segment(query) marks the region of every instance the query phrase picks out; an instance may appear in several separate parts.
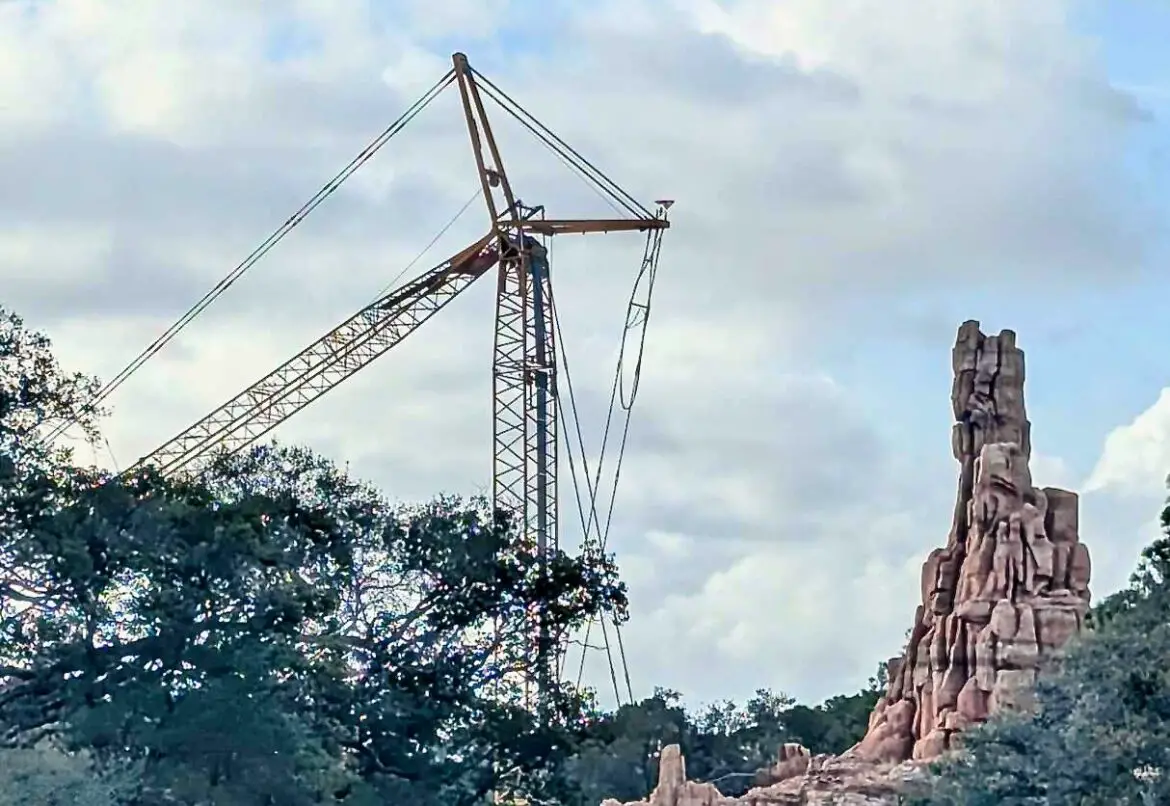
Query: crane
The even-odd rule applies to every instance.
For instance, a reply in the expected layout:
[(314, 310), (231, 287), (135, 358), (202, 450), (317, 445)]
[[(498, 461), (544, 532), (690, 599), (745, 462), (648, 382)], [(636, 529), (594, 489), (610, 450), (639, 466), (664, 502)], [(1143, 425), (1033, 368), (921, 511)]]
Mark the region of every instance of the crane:
[[(552, 289), (548, 246), (555, 235), (624, 232), (646, 233), (639, 281), (651, 278), (640, 300), (637, 285), (627, 312), (627, 330), (645, 327), (652, 284), (672, 201), (658, 201), (654, 213), (639, 203), (474, 68), (463, 53), (454, 53), (450, 70), (418, 101), (216, 287), (97, 394), (99, 404), (289, 232), (450, 84), (457, 85), (488, 223), (487, 233), (438, 265), (376, 299), (284, 363), (142, 458), (128, 472), (152, 465), (165, 475), (186, 472), (214, 454), (239, 452), (396, 346), (484, 275), (494, 272), (496, 278), (492, 400), (493, 421), (492, 504), (497, 512), (509, 513), (523, 540), (541, 560), (560, 546), (557, 520), (558, 416), (562, 410), (558, 384), (558, 329)], [(507, 112), (606, 196), (623, 217), (608, 219), (548, 218), (542, 205), (525, 205), (512, 186), (487, 114), (485, 97)], [(550, 686), (563, 650), (548, 633), (539, 614), (534, 614), (530, 680), (538, 695)], [(590, 484), (591, 510), (588, 520), (582, 512), (582, 528), (600, 528), (595, 482)]]

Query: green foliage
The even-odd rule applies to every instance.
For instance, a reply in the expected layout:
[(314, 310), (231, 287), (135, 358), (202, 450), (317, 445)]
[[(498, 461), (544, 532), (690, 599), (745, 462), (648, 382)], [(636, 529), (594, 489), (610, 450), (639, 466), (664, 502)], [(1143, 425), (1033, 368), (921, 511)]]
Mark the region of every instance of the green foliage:
[(60, 423), (77, 422), (89, 439), (97, 439), (96, 381), (61, 371), (46, 340), (0, 309), (0, 802), (31, 806), (338, 806), (471, 806), (493, 789), (507, 789), (536, 803), (594, 806), (606, 797), (639, 799), (655, 785), (658, 752), (664, 744), (681, 743), (691, 775), (734, 795), (746, 790), (783, 742), (797, 741), (817, 752), (840, 752), (860, 738), (884, 680), (811, 708), (763, 689), (741, 707), (729, 701), (689, 714), (670, 690), (609, 714), (598, 713), (588, 694), (567, 686), (554, 692), (543, 720), (525, 704), (521, 682), (530, 665), (531, 613), (542, 611), (554, 642), (602, 611), (623, 621), (627, 599), (611, 557), (553, 555), (542, 564), (507, 521), (490, 512), (484, 501), (441, 498), (423, 506), (399, 507), (309, 451), (269, 446), (218, 459), (191, 478), (165, 478), (149, 468), (122, 478), (72, 465), (70, 452), (53, 450), (35, 438)]
[(854, 745), (863, 737), (871, 714), (882, 692), (872, 689), (867, 689), (852, 695), (838, 695), (813, 708), (796, 704), (785, 716), (785, 723), (792, 735), (792, 739), (820, 753), (840, 754)]
[(1121, 630), (1096, 634), (1069, 653), (1060, 672), (1037, 687), (1038, 710), (1034, 715), (1000, 717), (965, 736), (965, 755), (942, 763), (933, 791), (916, 802), (940, 806), (1028, 805), (1133, 804), (1170, 802), (1170, 780), (1145, 781), (1136, 772), (1147, 769), (1170, 769), (1170, 679), (1165, 658), (1170, 657), (1170, 627), (1164, 626), (1142, 636)]
[(566, 760), (563, 771), (567, 803), (595, 805), (608, 797), (624, 801), (641, 799), (654, 787), (657, 774), (656, 752), (665, 744), (689, 742), (691, 727), (688, 715), (679, 704), (680, 694), (658, 688), (652, 696), (638, 703), (625, 705), (612, 714), (600, 715), (581, 734), (572, 756)]
[(730, 701), (713, 704), (698, 713), (688, 713), (680, 704), (681, 694), (659, 689), (652, 697), (598, 718), (585, 733), (580, 745), (565, 767), (575, 798), (564, 803), (594, 806), (603, 799), (634, 800), (643, 798), (656, 784), (658, 750), (667, 744), (678, 743), (685, 755), (690, 779), (713, 782), (724, 794), (740, 795), (757, 783), (757, 772), (774, 764), (779, 746), (786, 742), (799, 742), (815, 753), (838, 753), (855, 744), (864, 734), (870, 714), (884, 688), (884, 666), (862, 691), (854, 695), (833, 697), (817, 707), (802, 706), (786, 695), (760, 690), (741, 707)]
[(1166, 506), (1161, 515), (1162, 536), (1143, 549), (1137, 568), (1131, 576), (1128, 586), (1103, 600), (1092, 611), (1092, 619), (1095, 626), (1104, 627), (1120, 619), (1135, 629), (1140, 624), (1154, 626), (1165, 621), (1165, 614), (1170, 612), (1170, 506)]
[(95, 780), (128, 764), (139, 771), (132, 806), (209, 803), (233, 805), (396, 802), (449, 806), (476, 803), (502, 779), (535, 796), (558, 785), (556, 774), (582, 725), (585, 701), (570, 688), (556, 693), (544, 723), (521, 702), (532, 610), (544, 612), (554, 640), (603, 610), (624, 619), (626, 598), (610, 557), (553, 555), (543, 567), (505, 519), (492, 516), (482, 503), (443, 499), (413, 509), (395, 506), (308, 451), (266, 447), (219, 459), (195, 478), (167, 479), (149, 469), (121, 479), (78, 467), (30, 441), (36, 429), (83, 414), (94, 383), (62, 374), (42, 337), (28, 334), (13, 316), (0, 321), (0, 472), (5, 506), (0, 511), (0, 737), (18, 760), (51, 737), (69, 759), (92, 759)]
[(55, 806), (119, 806), (129, 801), (139, 789), (136, 770), (129, 766), (99, 770), (87, 752), (69, 753), (51, 743), (46, 742), (30, 748), (0, 750), (0, 806), (39, 806), (46, 803)]

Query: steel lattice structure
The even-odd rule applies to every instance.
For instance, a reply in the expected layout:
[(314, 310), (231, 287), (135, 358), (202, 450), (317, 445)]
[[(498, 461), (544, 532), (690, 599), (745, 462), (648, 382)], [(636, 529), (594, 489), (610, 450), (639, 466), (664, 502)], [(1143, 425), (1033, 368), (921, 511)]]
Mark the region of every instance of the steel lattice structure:
[(499, 259), (490, 235), (475, 245), (364, 308), (267, 375), (139, 461), (138, 465), (153, 464), (163, 473), (178, 473), (213, 452), (237, 453), (396, 345), (494, 266)]
[[(456, 53), (447, 80), (457, 84), (490, 224), (489, 233), (451, 258), (368, 305), (273, 371), (137, 462), (135, 468), (151, 465), (168, 474), (180, 472), (215, 454), (238, 452), (394, 347), (491, 269), (496, 268), (496, 304), (493, 361), (493, 507), (510, 514), (525, 541), (542, 556), (559, 545), (557, 526), (557, 356), (550, 268), (546, 250), (536, 236), (623, 231), (661, 231), (669, 227), (664, 202), (651, 214), (476, 71), (463, 54)], [(481, 90), (546, 142), (563, 145), (588, 176), (633, 214), (627, 219), (547, 219), (542, 208), (525, 206), (513, 192), (486, 111)], [(535, 681), (540, 689), (548, 682), (556, 650), (537, 618), (534, 627)], [(657, 260), (661, 232), (647, 240), (646, 260)]]

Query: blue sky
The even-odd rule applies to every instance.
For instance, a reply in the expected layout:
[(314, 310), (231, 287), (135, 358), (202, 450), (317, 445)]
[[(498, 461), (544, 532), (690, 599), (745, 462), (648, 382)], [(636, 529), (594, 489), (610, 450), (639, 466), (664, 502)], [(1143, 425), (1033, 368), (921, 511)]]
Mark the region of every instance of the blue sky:
[[(1116, 423), (1118, 416), (1135, 416), (1155, 401), (1161, 389), (1170, 382), (1170, 261), (1170, 90), (1170, 49), (1165, 48), (1170, 32), (1170, 5), (1149, 0), (1119, 0), (1103, 4), (1083, 22), (1085, 32), (1101, 37), (1102, 55), (1113, 84), (1132, 93), (1152, 118), (1132, 136), (1128, 167), (1143, 188), (1157, 235), (1154, 248), (1146, 257), (1143, 276), (1137, 283), (1120, 280), (1114, 288), (1105, 287), (1075, 299), (1056, 301), (1044, 317), (1053, 323), (1053, 339), (1044, 339), (1044, 324), (1040, 324), (1040, 339), (1028, 338), (1034, 372), (1081, 374), (1085, 380), (1075, 400), (1054, 386), (1032, 385), (1029, 399), (1044, 445), (1062, 446), (1064, 457), (1082, 474), (1089, 473), (1098, 448), (1077, 433), (1082, 429), (1101, 439)], [(1034, 313), (1022, 312), (1008, 321), (1030, 321)]]
[[(949, 378), (948, 356), (937, 341), (949, 326), (966, 318), (981, 318), (985, 329), (1016, 328), (1029, 359), (1028, 404), (1039, 448), (1046, 453), (1058, 453), (1077, 479), (1086, 477), (1098, 459), (1102, 440), (1122, 419), (1129, 420), (1151, 405), (1170, 380), (1170, 50), (1164, 45), (1170, 36), (1170, 5), (1142, 0), (1124, 0), (1093, 5), (1075, 18), (1081, 31), (1098, 42), (1111, 82), (1135, 97), (1150, 118), (1132, 134), (1124, 167), (1136, 178), (1145, 195), (1140, 200), (1156, 233), (1138, 276), (1126, 273), (1113, 282), (1104, 277), (1088, 290), (1077, 282), (1071, 291), (1055, 287), (1058, 281), (1022, 295), (1017, 288), (996, 291), (966, 290), (961, 294), (935, 293), (910, 294), (893, 302), (894, 307), (915, 312), (941, 325), (934, 341), (924, 343), (912, 334), (902, 341), (893, 335), (902, 360), (875, 365), (863, 356), (838, 355), (841, 377), (856, 385), (873, 385), (876, 371), (909, 393), (906, 400), (891, 398), (873, 403), (892, 409), (923, 402), (919, 416), (882, 418), (899, 438), (921, 438), (919, 423), (932, 423), (939, 452), (949, 451), (945, 423), (949, 422), (945, 400), (938, 394)], [(1073, 399), (1067, 385), (1052, 380), (1079, 378)]]

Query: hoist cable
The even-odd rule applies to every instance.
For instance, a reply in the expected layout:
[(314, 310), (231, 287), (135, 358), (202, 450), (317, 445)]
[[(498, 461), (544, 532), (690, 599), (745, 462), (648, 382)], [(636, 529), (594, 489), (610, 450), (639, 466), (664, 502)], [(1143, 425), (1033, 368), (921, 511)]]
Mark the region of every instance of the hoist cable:
[[(590, 474), (571, 379), (562, 349), (562, 361), (566, 369), (566, 384), (582, 460), (582, 468), (585, 476), (589, 502), (590, 516), (586, 518), (577, 493), (580, 516), (587, 549), (591, 526), (597, 527), (598, 555), (603, 556), (606, 537), (601, 534), (597, 514), (597, 501), (599, 492), (601, 471), (603, 467), (610, 429), (614, 411), (614, 396), (612, 394), (595, 477)], [(584, 665), (595, 618), (591, 616), (587, 623), (582, 645), (582, 652), (577, 672), (576, 686), (580, 687), (584, 674)], [(620, 706), (621, 697), (614, 674), (612, 649), (604, 625), (604, 614), (600, 614), (604, 647), (614, 682), (615, 696)], [(576, 489), (577, 483), (576, 474), (570, 453), (571, 478)], [(623, 670), (629, 688), (628, 667)], [(558, 322), (554, 314), (554, 322), (560, 339)], [(620, 637), (620, 628), (615, 619), (615, 627)], [(630, 702), (634, 701), (630, 692)]]
[(118, 461), (114, 453), (111, 445), (108, 439), (103, 434), (102, 438), (108, 454), (111, 460), (115, 473), (120, 475), (121, 473)]
[[(626, 320), (622, 335), (608, 413), (602, 450), (603, 456), (616, 403), (626, 412), (604, 530), (600, 526), (596, 512), (592, 515), (600, 540), (600, 550), (604, 552), (613, 515), (616, 493), (629, 432), (630, 416), (640, 385), (640, 376), (650, 309), (656, 275), (658, 256), (661, 246), (662, 230), (648, 233), (642, 263), (627, 305)], [(636, 326), (640, 332), (629, 398), (625, 397), (624, 382), (629, 334)], [(648, 276), (645, 303), (637, 303), (637, 292), (644, 276)], [(594, 480), (595, 494), (600, 483), (601, 472), (600, 459)], [(640, 308), (642, 312), (641, 321), (637, 320), (635, 312)]]
[(607, 194), (578, 167), (543, 140), (537, 140), (551, 153), (571, 172), (585, 185), (617, 214), (619, 218), (628, 218), (630, 214), (628, 210), (623, 209), (616, 204), (612, 196)]
[[(606, 621), (604, 612), (598, 613), (598, 619), (603, 637), (603, 641), (606, 651), (609, 673), (615, 693), (615, 698), (619, 707), (621, 704), (621, 697), (618, 680), (607, 628), (606, 627)], [(615, 617), (613, 621), (616, 630), (618, 625)], [(632, 696), (629, 704), (633, 704)]]
[(379, 291), (375, 299), (379, 299), (387, 294), (404, 275), (425, 256), (446, 233), (462, 216), (476, 199), (482, 195), (482, 189), (477, 186), (469, 198), (455, 215), (448, 221), (419, 253), (393, 278)]
[(561, 153), (545, 139), (541, 138), (538, 133), (534, 132), (529, 127), (529, 130), (537, 140), (543, 146), (593, 193), (615, 212), (619, 218), (630, 218), (630, 210), (619, 207), (612, 194), (606, 192), (577, 165)]
[[(638, 392), (645, 340), (661, 244), (661, 230), (648, 234), (643, 258), (626, 311), (626, 319), (609, 404), (596, 475), (590, 474), (571, 375), (566, 353), (561, 350), (561, 361), (565, 371), (566, 385), (575, 433), (580, 450), (590, 506), (590, 517), (584, 516), (571, 441), (567, 442), (570, 464), (570, 474), (582, 523), (586, 548), (590, 537), (590, 526), (596, 529), (600, 553), (604, 554), (615, 508), (616, 496), (628, 438), (633, 406)], [(603, 529), (597, 511), (597, 502), (610, 432), (618, 404), (625, 413), (613, 482)], [(630, 331), (636, 327), (640, 329), (632, 383), (627, 397), (623, 383)], [(621, 665), (629, 701), (633, 702), (632, 684), (620, 626), (615, 618), (614, 625)], [(620, 706), (621, 699), (609, 636), (602, 613), (600, 625), (616, 697)], [(577, 686), (581, 685), (584, 673), (584, 665), (594, 618), (590, 618), (587, 624), (577, 676)], [(558, 342), (564, 344), (558, 312), (550, 292), (554, 331)], [(646, 279), (644, 304), (637, 300), (643, 279)], [(559, 396), (557, 401), (562, 417), (568, 419)]]
[[(591, 526), (596, 527), (600, 554), (604, 554), (615, 508), (616, 495), (627, 445), (633, 407), (640, 385), (640, 376), (649, 316), (661, 246), (661, 229), (648, 234), (642, 262), (627, 306), (626, 317), (598, 463), (594, 477), (589, 474), (570, 371), (564, 351), (561, 356), (565, 369), (566, 385), (580, 449), (590, 503), (590, 518), (583, 526), (587, 545)], [(619, 404), (625, 414), (604, 527), (600, 525), (597, 510), (597, 502), (605, 456), (614, 415)], [(632, 382), (627, 398), (623, 380), (630, 331), (636, 327), (640, 330)], [(615, 620), (614, 625), (628, 696), (633, 703), (632, 684), (619, 624)], [(587, 623), (577, 681), (579, 687), (583, 678), (585, 656), (594, 619), (592, 617)], [(602, 615), (601, 626), (605, 647), (612, 668), (612, 651)], [(559, 319), (554, 306), (553, 322), (557, 339), (563, 344)], [(645, 277), (645, 303), (639, 303), (636, 297)], [(574, 463), (570, 454), (571, 477), (576, 490), (577, 483)]]
[(629, 670), (629, 666), (622, 636), (620, 626), (615, 621), (615, 631), (619, 652), (620, 661), (624, 676), (624, 681), (626, 685), (628, 698), (631, 705), (634, 703), (634, 698)]
[(536, 118), (517, 102), (488, 79), (473, 69), (482, 92), (535, 136), (567, 159), (576, 163), (584, 173), (603, 190), (610, 195), (636, 218), (652, 218), (653, 214), (631, 195)]
[[(338, 189), (344, 182), (408, 124), (456, 79), (453, 68), (407, 109), (400, 117), (387, 127), (352, 160), (207, 293), (112, 379), (103, 386), (88, 404), (88, 409), (98, 406), (123, 384), (130, 376), (171, 341), (183, 329), (230, 287), (314, 210)], [(57, 427), (45, 440), (50, 443), (77, 422), (73, 419)]]
[[(618, 209), (614, 203), (624, 208), (623, 216), (628, 215), (635, 218), (650, 217), (650, 214), (638, 205), (633, 205), (628, 202), (629, 195), (603, 174), (595, 175), (584, 165), (559, 146), (551, 133), (538, 122), (534, 125), (522, 117), (504, 101), (485, 88), (483, 94), (516, 120), (524, 128), (551, 151), (598, 192), (608, 197), (607, 201), (613, 209)], [(617, 193), (607, 184), (617, 187)]]
[[(560, 354), (561, 365), (564, 369), (570, 406), (567, 413), (561, 397), (557, 395), (556, 402), (561, 419), (570, 420), (570, 412), (581, 457), (582, 468), (585, 479), (591, 512), (596, 512), (596, 490), (590, 475), (575, 397), (572, 390), (571, 374), (568, 368), (566, 353), (562, 347)], [(589, 524), (596, 523), (595, 519), (586, 517), (577, 472), (577, 465), (573, 451), (573, 445), (566, 434), (566, 450), (577, 509), (583, 533), (586, 548), (589, 538)], [(603, 630), (604, 647), (616, 698), (620, 706), (621, 695), (614, 666), (613, 654), (604, 625), (604, 614), (600, 614)], [(588, 622), (577, 673), (576, 685), (580, 687), (583, 676), (589, 638), (594, 620), (592, 616)], [(550, 294), (550, 306), (557, 340), (563, 344), (557, 311)], [(564, 675), (564, 664), (567, 660), (567, 652), (562, 662), (560, 674)]]
[[(569, 365), (566, 351), (562, 348), (558, 356), (564, 371), (569, 401), (569, 409), (567, 413), (561, 395), (556, 395), (556, 404), (559, 417), (572, 423), (580, 453), (583, 473), (585, 477), (591, 513), (596, 513), (596, 486), (591, 478)], [(589, 537), (589, 524), (597, 522), (595, 517), (586, 518), (577, 471), (577, 465), (573, 451), (573, 443), (566, 434), (565, 444), (574, 496), (583, 533), (583, 540), (587, 548)], [(604, 628), (604, 614), (602, 614), (604, 647), (617, 703), (621, 705), (621, 694), (611, 647), (608, 638), (608, 633)], [(549, 287), (549, 301), (555, 341), (564, 346), (563, 332), (560, 325), (559, 314), (550, 282)], [(593, 621), (591, 616), (583, 645), (577, 676), (578, 688), (583, 677), (589, 635)], [(568, 659), (567, 652), (561, 661), (559, 675), (563, 678), (565, 665)], [(552, 241), (547, 239), (550, 264)], [(625, 675), (628, 679), (628, 669)]]
[[(652, 299), (661, 245), (662, 229), (648, 233), (643, 260), (627, 307), (626, 318), (617, 365), (616, 380), (619, 402), (625, 414), (604, 530), (600, 530), (600, 549), (603, 554), (608, 541), (630, 428), (633, 406), (640, 387), (641, 371)], [(627, 400), (624, 388), (624, 366), (629, 334), (634, 327), (639, 328), (639, 337), (631, 387)], [(620, 626), (615, 619), (614, 626), (628, 695), (632, 704), (633, 695), (628, 663), (621, 634)], [(637, 303), (637, 292), (644, 276), (646, 280), (646, 295), (644, 303)], [(603, 619), (601, 625), (606, 646), (609, 653), (608, 638)], [(637, 310), (641, 309), (641, 321), (637, 319)], [(585, 641), (587, 646), (589, 630), (587, 626)], [(613, 400), (611, 396), (610, 408), (612, 415)], [(598, 469), (598, 483), (601, 476)]]
[(630, 209), (638, 217), (652, 218), (653, 214), (634, 197), (597, 167), (489, 79), (474, 70), (476, 76), (486, 87), (485, 93), (509, 114), (531, 131), (540, 130), (540, 139), (555, 142), (558, 151), (572, 157), (607, 191), (619, 199), (622, 205)]

